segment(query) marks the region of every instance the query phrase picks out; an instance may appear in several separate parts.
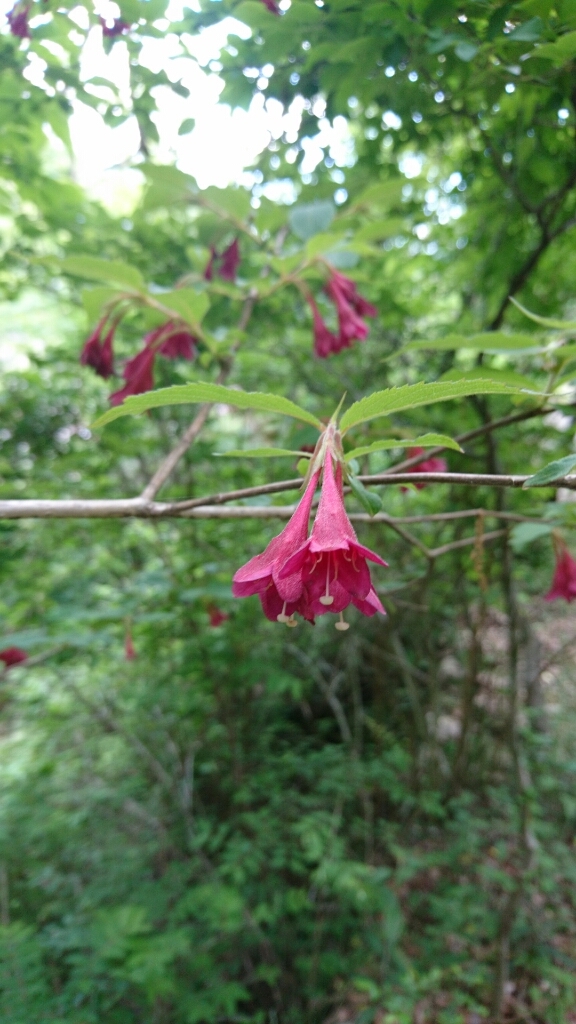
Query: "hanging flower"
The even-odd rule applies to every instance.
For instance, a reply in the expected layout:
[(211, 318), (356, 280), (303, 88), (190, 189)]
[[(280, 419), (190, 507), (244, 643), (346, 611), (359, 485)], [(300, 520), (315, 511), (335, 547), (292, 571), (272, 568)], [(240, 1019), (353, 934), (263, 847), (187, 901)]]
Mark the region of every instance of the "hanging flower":
[(330, 331), (323, 319), (315, 302), (311, 295), (307, 293), (306, 298), (312, 310), (314, 327), (314, 351), (316, 356), (320, 358), (325, 358), (340, 351), (341, 347), (338, 337)]
[(109, 321), (109, 317), (107, 313), (99, 322), (92, 334), (85, 343), (80, 356), (80, 363), (91, 367), (97, 374), (106, 379), (113, 374), (113, 338), (119, 319), (114, 320), (103, 338), (102, 334)]
[(144, 339), (146, 345), (153, 348), (155, 352), (170, 358), (183, 358), (189, 360), (194, 360), (196, 353), (196, 339), (189, 331), (176, 321), (169, 321), (147, 334)]
[(569, 603), (576, 598), (576, 562), (570, 554), (564, 541), (557, 534), (553, 537), (556, 556), (556, 564), (551, 588), (545, 596), (545, 601), (551, 601), (562, 597)]
[[(406, 468), (405, 472), (429, 473), (438, 472), (446, 472), (448, 467), (446, 462), (443, 458), (431, 457)], [(407, 454), (408, 458), (414, 457), (425, 453), (425, 449), (420, 447), (409, 448)], [(423, 482), (417, 482), (414, 486), (419, 490), (423, 489), (427, 485)], [(402, 487), (403, 492), (407, 490), (407, 487)]]
[(259, 596), (266, 617), (272, 621), (278, 621), (290, 626), (297, 625), (293, 614), (298, 613), (308, 620), (314, 621), (302, 580), (302, 573), (298, 571), (280, 576), (280, 572), (291, 555), (298, 550), (306, 539), (312, 502), (320, 473), (319, 469), (311, 477), (297, 508), (283, 531), (271, 541), (263, 553), (257, 555), (234, 574), (232, 591), (235, 597)]
[(125, 642), (124, 647), (125, 659), (129, 661), (133, 660), (137, 657), (132, 638), (131, 632), (128, 628), (125, 635)]
[(353, 340), (365, 340), (368, 334), (368, 326), (362, 318), (366, 316), (373, 317), (377, 315), (377, 309), (358, 293), (355, 283), (337, 271), (333, 270), (325, 290), (336, 306), (339, 323), (338, 347), (331, 351), (339, 351), (350, 346)]
[(12, 35), (18, 38), (30, 38), (30, 32), (28, 20), (31, 4), (17, 2), (7, 15), (7, 18)]
[(127, 396), (143, 393), (152, 389), (154, 384), (153, 375), (153, 366), (156, 353), (152, 347), (147, 346), (125, 364), (123, 375), (125, 382), (124, 387), (110, 395), (109, 400), (112, 405), (120, 405)]
[(372, 586), (367, 560), (386, 566), (386, 562), (373, 552), (359, 543), (347, 515), (343, 502), (340, 465), (335, 477), (332, 454), (328, 451), (325, 459), (321, 497), (311, 535), (295, 553), (285, 561), (278, 574), (279, 588), (285, 579), (298, 578), (303, 583), (309, 608), (314, 615), (337, 613), (341, 616), (335, 627), (340, 630), (348, 629), (348, 623), (344, 622), (341, 613), (352, 603), (365, 615), (374, 615), (377, 611), (386, 614)]
[(236, 278), (236, 274), (240, 261), (239, 241), (236, 237), (231, 244), (219, 255), (214, 246), (210, 246), (210, 255), (209, 260), (204, 271), (204, 278), (209, 281), (213, 280), (215, 270), (223, 280), (234, 282)]
[(219, 271), (220, 277), (227, 281), (234, 282), (236, 278), (237, 271), (240, 261), (239, 243), (236, 237), (231, 244), (224, 251), (221, 256), (221, 265)]
[(28, 654), (22, 649), (13, 645), (0, 651), (0, 661), (3, 661), (6, 669), (25, 662), (28, 658)]
[(214, 246), (210, 246), (210, 255), (209, 260), (204, 271), (204, 276), (205, 280), (211, 281), (214, 275), (215, 261), (218, 259), (216, 250)]

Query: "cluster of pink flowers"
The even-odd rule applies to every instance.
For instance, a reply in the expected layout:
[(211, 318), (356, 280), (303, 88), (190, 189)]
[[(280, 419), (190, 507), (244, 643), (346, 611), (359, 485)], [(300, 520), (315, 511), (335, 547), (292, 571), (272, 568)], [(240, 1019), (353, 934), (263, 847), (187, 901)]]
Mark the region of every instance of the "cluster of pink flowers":
[[(180, 321), (170, 320), (144, 336), (144, 348), (133, 357), (126, 362), (123, 370), (124, 386), (110, 395), (109, 399), (112, 405), (120, 404), (127, 396), (142, 393), (152, 389), (154, 384), (153, 373), (155, 358), (159, 354), (172, 359), (180, 358), (191, 360), (195, 358), (197, 340)], [(113, 338), (122, 314), (108, 312), (99, 322), (84, 346), (80, 358), (80, 362), (93, 368), (97, 374), (106, 379), (112, 375), (114, 370)]]
[(334, 469), (334, 454), (327, 450), (324, 463), (321, 495), (312, 530), (308, 537), (309, 520), (313, 499), (322, 469), (312, 473), (300, 503), (284, 530), (272, 540), (264, 552), (256, 556), (236, 572), (233, 579), (233, 594), (237, 597), (258, 595), (267, 618), (291, 627), (296, 625), (295, 613), (313, 624), (316, 616), (332, 613), (340, 616), (335, 627), (343, 631), (350, 625), (343, 620), (342, 613), (351, 604), (367, 617), (385, 611), (372, 585), (367, 560), (386, 566), (380, 556), (360, 544), (346, 513), (343, 501), (341, 464), (338, 460)]
[(374, 306), (358, 293), (356, 285), (352, 280), (332, 269), (325, 291), (336, 306), (339, 327), (338, 334), (334, 334), (325, 323), (312, 296), (307, 294), (307, 300), (312, 310), (314, 327), (314, 353), (320, 358), (325, 358), (351, 346), (353, 340), (365, 340), (369, 329), (363, 317), (375, 317), (378, 313)]
[(210, 246), (210, 257), (204, 272), (204, 278), (209, 281), (213, 280), (215, 271), (223, 279), (231, 282), (235, 282), (238, 267), (240, 262), (240, 256), (239, 243), (236, 237), (231, 244), (219, 254), (214, 246)]

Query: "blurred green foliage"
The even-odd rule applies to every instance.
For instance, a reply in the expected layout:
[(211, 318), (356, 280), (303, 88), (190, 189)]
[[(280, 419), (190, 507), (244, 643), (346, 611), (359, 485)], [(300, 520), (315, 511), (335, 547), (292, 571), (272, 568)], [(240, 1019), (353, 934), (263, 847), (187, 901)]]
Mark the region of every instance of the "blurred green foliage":
[[(232, 601), (232, 572), (278, 531), (273, 521), (1, 521), (0, 616), (2, 644), (24, 647), (31, 661), (4, 673), (0, 685), (0, 1019), (7, 1024), (337, 1024), (479, 1024), (482, 1020), (571, 1024), (576, 998), (574, 678), (569, 614), (541, 603), (552, 572), (550, 529), (574, 530), (574, 505), (551, 489), (495, 493), (485, 488), (386, 489), (378, 491), (390, 515), (422, 516), (480, 508), (534, 518), (481, 548), (484, 518), (420, 522), (405, 527), (430, 549), (477, 537), (430, 562), (408, 537), (379, 522), (360, 526), (361, 537), (390, 562), (375, 578), (387, 619), (361, 620), (343, 637), (325, 619), (290, 633), (264, 620), (256, 600)], [(0, 174), (2, 341), (45, 338), (23, 369), (4, 373), (0, 389), (0, 498), (131, 497), (140, 492), (190, 420), (190, 407), (169, 406), (91, 434), (89, 426), (106, 407), (107, 386), (78, 363), (79, 350), (105, 303), (128, 287), (133, 300), (116, 339), (120, 362), (163, 317), (152, 304), (176, 302), (178, 282), (190, 293), (184, 314), (203, 336), (197, 364), (158, 360), (156, 386), (213, 381), (219, 368), (231, 366), (228, 384), (286, 396), (320, 417), (377, 389), (479, 372), (549, 393), (552, 412), (476, 438), (446, 456), (451, 470), (527, 474), (573, 454), (573, 330), (533, 323), (507, 301), (511, 293), (538, 315), (574, 320), (576, 161), (574, 90), (576, 13), (570, 0), (361, 3), (354, 0), (296, 0), (278, 17), (257, 0), (208, 0), (167, 25), (165, 3), (120, 0), (119, 13), (132, 29), (107, 47), (128, 47), (130, 100), (109, 83), (83, 81), (79, 63), (88, 32), (100, 32), (95, 11), (43, 1), (32, 5), (30, 42), (0, 35)], [(302, 112), (299, 128), (271, 141), (246, 188), (199, 190), (192, 178), (155, 162), (155, 86), (184, 91), (175, 74), (148, 69), (143, 44), (170, 34), (186, 53), (186, 38), (231, 13), (253, 29), (249, 40), (231, 34), (219, 60), (224, 102), (247, 106), (258, 92)], [(76, 98), (97, 107), (110, 125), (138, 118), (144, 192), (130, 219), (118, 220), (80, 190), (67, 172), (48, 172), (46, 124), (67, 145), (67, 119)], [(274, 416), (217, 407), (161, 497), (188, 498), (296, 475), (291, 462), (214, 459), (214, 454), (244, 447), (298, 448), (315, 442), (314, 428)], [(323, 363), (312, 359), (312, 319), (296, 281), (312, 290), (327, 320), (332, 314), (322, 292), (326, 258), (350, 274), (379, 312), (367, 341)], [(354, 433), (354, 446), (433, 432), (453, 437), (500, 417), (533, 409), (536, 398), (473, 397), (395, 414)], [(242, 259), (237, 284), (202, 279), (211, 244), (221, 249), (239, 234)], [(403, 456), (396, 450), (364, 454), (360, 468), (376, 473)], [(350, 140), (342, 157), (323, 141), (333, 119)], [(46, 64), (40, 85), (27, 76), (38, 59)], [(249, 296), (256, 297), (249, 324), (238, 327)], [(274, 200), (280, 183), (292, 205)], [(212, 627), (215, 607), (229, 617)], [(124, 656), (127, 635), (137, 658)]]

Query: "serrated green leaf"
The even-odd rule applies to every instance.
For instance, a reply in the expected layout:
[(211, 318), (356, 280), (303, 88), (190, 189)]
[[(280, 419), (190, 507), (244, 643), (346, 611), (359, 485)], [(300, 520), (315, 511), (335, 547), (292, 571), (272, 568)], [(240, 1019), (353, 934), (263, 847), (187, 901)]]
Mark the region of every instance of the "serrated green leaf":
[(315, 416), (284, 397), (271, 394), (255, 392), (247, 392), (215, 384), (198, 382), (154, 390), (141, 395), (127, 397), (123, 404), (109, 410), (96, 420), (93, 427), (101, 427), (118, 418), (128, 415), (138, 415), (150, 409), (176, 404), (201, 403), (225, 403), (243, 409), (253, 409), (285, 415), (313, 425), (323, 431), (323, 424)]
[(258, 458), (288, 457), (307, 458), (311, 458), (311, 456), (301, 451), (289, 450), (278, 448), (256, 448), (258, 449), (232, 450), (213, 454), (217, 457), (230, 457), (239, 458), (243, 457)]
[(455, 440), (445, 435), (430, 433), (411, 439), (387, 439), (375, 442), (369, 445), (353, 449), (344, 456), (346, 462), (374, 452), (396, 448), (425, 447), (441, 447), (462, 452), (464, 451)]
[(205, 292), (197, 292), (190, 288), (184, 288), (153, 296), (163, 305), (172, 310), (187, 323), (194, 328), (198, 327), (210, 306), (209, 298)]
[(119, 261), (109, 261), (87, 256), (79, 256), (75, 257), (69, 257), (59, 261), (60, 268), (65, 273), (84, 278), (88, 280), (98, 281), (141, 292), (145, 290), (145, 282), (140, 272), (135, 268)]
[(486, 332), (469, 336), (454, 334), (448, 335), (442, 338), (430, 340), (418, 340), (408, 343), (399, 352), (403, 352), (426, 349), (444, 351), (462, 349), (471, 349), (481, 351), (505, 351), (531, 349), (542, 346), (542, 341), (531, 335), (517, 333), (513, 334), (507, 334), (503, 332)]
[(555, 329), (576, 330), (576, 321), (564, 321), (557, 319), (543, 317), (533, 313), (523, 306), (514, 298), (510, 296), (510, 301), (526, 316), (533, 321), (545, 327)]
[(576, 465), (576, 454), (554, 461), (543, 468), (524, 482), (523, 487), (527, 488), (549, 484), (567, 475)]
[(382, 501), (378, 495), (366, 489), (360, 481), (355, 477), (350, 475), (348, 478), (348, 483), (352, 491), (361, 504), (370, 515), (374, 515), (382, 509)]
[(422, 383), (391, 388), (369, 395), (352, 405), (344, 414), (340, 423), (341, 430), (345, 431), (358, 424), (382, 416), (387, 416), (394, 412), (402, 411), (425, 405), (475, 394), (499, 394), (516, 395), (522, 393), (521, 389), (493, 381), (479, 380), (472, 382), (463, 381)]
[(461, 371), (457, 369), (453, 369), (442, 375), (439, 379), (442, 381), (453, 381), (457, 380), (472, 381), (481, 379), (486, 380), (492, 380), (508, 384), (523, 389), (532, 389), (536, 390), (536, 384), (529, 377), (508, 369), (502, 369), (482, 366), (473, 368), (467, 371)]

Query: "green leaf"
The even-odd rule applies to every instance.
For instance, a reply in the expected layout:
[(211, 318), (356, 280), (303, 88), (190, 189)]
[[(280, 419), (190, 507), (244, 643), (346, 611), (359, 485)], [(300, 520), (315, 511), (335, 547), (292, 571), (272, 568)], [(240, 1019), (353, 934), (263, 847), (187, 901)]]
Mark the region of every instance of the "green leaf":
[(312, 458), (311, 454), (305, 453), (301, 451), (287, 450), (279, 448), (255, 448), (257, 449), (235, 450), (217, 453), (213, 453), (217, 457), (231, 457), (238, 458), (242, 457), (259, 458), (288, 457), (307, 458)]
[(178, 130), (178, 135), (181, 136), (190, 133), (194, 129), (196, 122), (195, 118), (190, 117), (182, 121)]
[(127, 397), (123, 404), (107, 411), (94, 423), (94, 427), (100, 427), (120, 417), (128, 415), (138, 415), (149, 409), (176, 404), (201, 403), (224, 403), (245, 409), (253, 409), (290, 416), (298, 420), (309, 423), (323, 431), (323, 424), (315, 416), (284, 397), (271, 394), (255, 392), (247, 392), (215, 384), (198, 382), (154, 390), (141, 395)]
[(507, 334), (503, 332), (486, 332), (469, 336), (454, 334), (450, 334), (442, 338), (430, 340), (417, 340), (409, 343), (401, 348), (400, 352), (428, 349), (442, 351), (462, 349), (469, 349), (483, 351), (500, 351), (523, 350), (542, 346), (542, 341), (531, 335), (517, 333), (513, 334)]
[(526, 376), (511, 370), (481, 366), (475, 367), (467, 371), (461, 371), (455, 368), (442, 375), (439, 379), (443, 381), (457, 380), (472, 381), (481, 379), (502, 382), (523, 389), (531, 389), (536, 390), (536, 384), (530, 378)]
[(387, 439), (375, 442), (369, 445), (353, 449), (345, 455), (345, 461), (348, 462), (353, 459), (375, 452), (396, 448), (423, 447), (441, 447), (458, 451), (463, 453), (463, 450), (455, 440), (445, 435), (430, 433), (411, 439)]
[(371, 516), (382, 510), (382, 501), (378, 495), (366, 489), (360, 481), (355, 476), (348, 476), (348, 482), (352, 491), (363, 507)]
[(251, 212), (250, 199), (250, 193), (244, 189), (231, 187), (222, 189), (215, 186), (210, 186), (199, 193), (198, 199), (201, 204), (207, 206), (223, 217), (230, 217), (235, 220), (245, 221)]
[(76, 257), (69, 257), (59, 261), (60, 268), (65, 273), (91, 280), (112, 284), (122, 288), (127, 288), (141, 292), (145, 290), (145, 283), (141, 274), (137, 269), (122, 262), (105, 260), (87, 256), (78, 256)]
[(343, 432), (358, 424), (382, 416), (387, 416), (392, 413), (442, 401), (449, 400), (474, 394), (500, 394), (515, 395), (523, 392), (519, 389), (493, 381), (480, 379), (472, 382), (465, 381), (420, 383), (387, 389), (367, 396), (354, 404), (344, 413), (340, 425)]
[(209, 298), (205, 292), (197, 292), (190, 288), (183, 288), (157, 295), (153, 297), (173, 311), (187, 323), (194, 328), (198, 327), (209, 308)]
[(402, 189), (405, 181), (401, 178), (391, 180), (371, 185), (361, 193), (358, 197), (353, 200), (350, 210), (352, 212), (364, 207), (375, 207), (386, 210), (396, 205), (400, 202), (402, 195)]
[(576, 54), (576, 31), (572, 31), (558, 37), (555, 42), (547, 43), (534, 49), (530, 55), (532, 57), (545, 58), (551, 60), (557, 65), (561, 65), (572, 59)]
[(523, 485), (524, 489), (536, 486), (540, 486), (552, 483), (568, 474), (576, 465), (576, 453), (554, 461), (543, 468), (534, 475), (528, 478)]
[(540, 38), (544, 29), (544, 24), (541, 18), (537, 16), (528, 20), (511, 31), (506, 38), (508, 40), (526, 42), (534, 42)]
[(189, 202), (193, 199), (197, 190), (194, 179), (180, 171), (176, 167), (145, 164), (140, 168), (146, 176), (148, 183), (143, 200), (143, 209), (148, 210), (164, 207), (171, 207)]
[(533, 313), (527, 309), (511, 296), (510, 301), (527, 317), (537, 323), (545, 327), (556, 329), (576, 330), (576, 321), (565, 321), (557, 319), (545, 318)]
[(520, 552), (529, 544), (540, 538), (551, 534), (553, 526), (544, 524), (527, 522), (516, 524), (511, 531), (511, 546), (516, 553)]
[(106, 304), (117, 298), (119, 294), (117, 289), (102, 286), (93, 288), (86, 288), (82, 290), (82, 302), (88, 316), (90, 323), (97, 321), (101, 317), (103, 308)]
[(308, 204), (303, 204), (292, 207), (288, 217), (291, 230), (301, 241), (306, 241), (316, 235), (326, 231), (335, 216), (335, 207), (331, 200), (321, 200)]
[(455, 45), (454, 50), (455, 54), (464, 62), (470, 62), (478, 52), (479, 47), (470, 41), (460, 41)]

